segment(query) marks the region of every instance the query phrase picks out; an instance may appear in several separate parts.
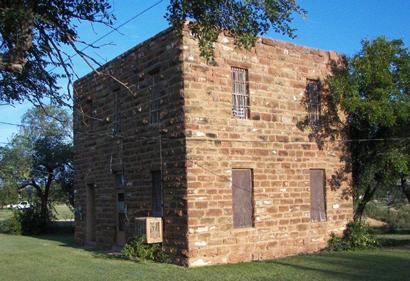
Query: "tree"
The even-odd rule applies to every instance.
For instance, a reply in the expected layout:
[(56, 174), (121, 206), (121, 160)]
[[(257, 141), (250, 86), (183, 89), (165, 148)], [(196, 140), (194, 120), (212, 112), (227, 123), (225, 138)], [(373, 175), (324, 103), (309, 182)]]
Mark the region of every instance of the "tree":
[(65, 110), (49, 106), (45, 108), (46, 112), (41, 108), (34, 108), (30, 110), (23, 116), (22, 123), (22, 128), (19, 133), (13, 138), (9, 145), (3, 148), (0, 155), (0, 167), (4, 167), (5, 173), (0, 175), (0, 180), (11, 182), (20, 189), (31, 187), (35, 190), (36, 198), (35, 206), (39, 211), (39, 220), (45, 227), (50, 217), (50, 207), (53, 200), (51, 193), (58, 187), (68, 192), (68, 197), (72, 197), (73, 190), (72, 181), (72, 165), (73, 149), (71, 141), (71, 118)]
[(8, 182), (1, 182), (0, 185), (0, 209), (7, 205), (14, 203), (18, 200), (18, 195), (17, 188)]
[(356, 204), (354, 219), (360, 220), (367, 204), (376, 193), (384, 193), (391, 188), (397, 188), (397, 183), (401, 181), (403, 192), (409, 192), (405, 179), (409, 178), (410, 168), (410, 136), (409, 132), (410, 124), (410, 53), (401, 40), (387, 40), (383, 36), (372, 41), (366, 40), (362, 42), (362, 50), (347, 61), (347, 68), (338, 69), (328, 81), (334, 104), (340, 107), (347, 117), (346, 126), (350, 142), (354, 190), (354, 197)]
[[(61, 105), (66, 104), (65, 99), (70, 98), (69, 93), (61, 94), (57, 85), (57, 78), (68, 78), (69, 84), (67, 88), (68, 92), (74, 73), (73, 65), (64, 51), (64, 46), (71, 46), (77, 53), (82, 54), (78, 46), (82, 44), (90, 45), (78, 38), (77, 28), (79, 22), (101, 23), (110, 26), (114, 17), (109, 12), (110, 6), (107, 0), (77, 0), (71, 1), (49, 0), (2, 0), (0, 4), (0, 85), (0, 101), (8, 103), (19, 102), (27, 100), (35, 104), (40, 104), (44, 98), (49, 98), (55, 103)], [(47, 71), (51, 68), (61, 66), (64, 70), (64, 75)]]
[[(74, 66), (69, 57), (63, 50), (67, 46), (71, 47), (73, 51), (89, 63), (99, 63), (94, 59), (83, 52), (81, 46), (98, 47), (80, 39), (77, 32), (78, 22), (101, 23), (111, 28), (114, 17), (110, 12), (109, 0), (75, 0), (71, 1), (51, 0), (5, 0), (0, 2), (0, 102), (11, 103), (29, 101), (37, 105), (41, 104), (45, 98), (58, 105), (71, 105), (66, 101), (72, 98), (71, 89), (72, 79), (76, 76)], [(255, 43), (256, 35), (266, 33), (271, 27), (275, 31), (294, 37), (294, 31), (290, 26), (293, 13), (305, 13), (293, 0), (250, 0), (246, 1), (232, 0), (227, 1), (179, 0), (171, 0), (166, 17), (180, 32), (184, 24), (188, 19), (194, 35), (198, 40), (202, 55), (208, 59), (212, 57), (213, 44), (217, 39), (219, 32), (227, 29), (235, 37), (237, 46), (250, 48)], [(56, 83), (59, 78), (68, 78), (67, 93), (62, 93)], [(64, 71), (63, 75), (50, 72), (57, 67), (61, 67)], [(97, 72), (100, 74), (109, 76), (109, 73)]]
[(235, 39), (235, 44), (239, 47), (250, 48), (254, 46), (258, 35), (264, 34), (271, 28), (276, 32), (293, 37), (295, 29), (291, 28), (292, 14), (296, 13), (304, 15), (306, 12), (298, 6), (294, 0), (256, 0), (240, 1), (236, 0), (226, 1), (181, 0), (171, 0), (166, 17), (170, 23), (171, 23), (180, 31), (187, 20), (194, 36), (198, 41), (199, 46), (202, 56), (208, 59), (212, 58), (213, 54), (213, 44), (217, 41), (219, 34), (223, 31), (228, 31)]
[(18, 198), (19, 183), (14, 179), (20, 178), (24, 178), (28, 177), (29, 173), (29, 166), (27, 160), (27, 155), (25, 155), (25, 147), (22, 143), (20, 138), (13, 138), (13, 140), (6, 146), (0, 148), (0, 205), (4, 205), (13, 203), (17, 203)]

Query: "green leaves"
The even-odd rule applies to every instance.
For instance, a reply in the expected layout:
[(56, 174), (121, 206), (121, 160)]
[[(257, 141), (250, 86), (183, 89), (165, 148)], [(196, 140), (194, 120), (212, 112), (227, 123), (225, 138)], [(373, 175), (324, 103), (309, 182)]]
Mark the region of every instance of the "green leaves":
[(338, 237), (332, 232), (328, 241), (328, 245), (327, 249), (330, 251), (343, 251), (365, 249), (374, 248), (378, 246), (378, 242), (375, 236), (370, 233), (367, 225), (360, 221), (355, 222), (349, 222), (343, 234), (343, 237)]
[(73, 175), (72, 170), (73, 148), (71, 141), (71, 118), (65, 110), (52, 107), (47, 107), (43, 108), (34, 108), (28, 111), (24, 116), (22, 120), (23, 126), (18, 134), (16, 134), (7, 146), (0, 148), (0, 185), (14, 186), (15, 190), (24, 188), (28, 186), (33, 186), (40, 198), (43, 194), (48, 193), (47, 189), (56, 187), (52, 183), (60, 184), (61, 188), (67, 193), (72, 196), (73, 190)]
[(154, 261), (166, 263), (169, 259), (168, 255), (162, 250), (162, 245), (157, 243), (155, 244), (147, 244), (145, 235), (135, 237), (128, 243), (124, 247), (121, 252), (124, 257), (131, 260), (140, 261)]
[(335, 71), (335, 75), (327, 80), (336, 105), (340, 106), (348, 117), (346, 123), (351, 141), (353, 176), (356, 189), (357, 207), (356, 212), (359, 218), (367, 202), (372, 199), (373, 195), (397, 186), (397, 182), (402, 178), (409, 177), (410, 155), (410, 56), (409, 50), (404, 47), (401, 40), (388, 40), (382, 36), (372, 41), (366, 40), (362, 41), (362, 50), (348, 60), (348, 64), (346, 68)]
[(410, 156), (407, 151), (403, 151), (399, 145), (397, 145), (388, 151), (386, 151), (385, 155), (383, 158), (385, 166), (385, 170), (386, 172), (391, 171), (397, 174), (393, 174), (392, 176), (398, 178), (403, 174), (409, 174), (409, 170)]
[(229, 32), (235, 39), (235, 44), (239, 47), (249, 48), (253, 47), (258, 35), (264, 34), (271, 28), (276, 32), (295, 38), (294, 29), (290, 27), (293, 14), (297, 14), (304, 15), (306, 12), (296, 4), (295, 0), (248, 0), (244, 1), (232, 0), (227, 1), (195, 0), (171, 0), (166, 16), (167, 20), (181, 32), (185, 22), (190, 21), (189, 26), (195, 38), (198, 39), (199, 46), (202, 56), (209, 60), (213, 57), (214, 44), (217, 40), (220, 32), (225, 31)]
[[(71, 106), (69, 100), (73, 98), (71, 91), (72, 81), (76, 76), (74, 66), (66, 52), (62, 51), (67, 46), (72, 47), (76, 53), (86, 57), (95, 62), (92, 57), (80, 51), (76, 44), (94, 47), (90, 42), (82, 41), (78, 38), (78, 22), (100, 23), (110, 27), (115, 18), (111, 13), (110, 0), (81, 0), (69, 1), (53, 0), (19, 1), (9, 0), (0, 2), (0, 93), (0, 101), (11, 104), (24, 101), (29, 101), (36, 105), (41, 105), (44, 99), (60, 106)], [(201, 56), (209, 60), (213, 58), (214, 44), (222, 31), (228, 32), (233, 36), (236, 46), (249, 49), (254, 46), (258, 35), (264, 34), (270, 29), (282, 34), (295, 37), (294, 29), (290, 26), (294, 14), (304, 15), (305, 11), (297, 5), (295, 0), (171, 0), (166, 15), (167, 20), (181, 33), (184, 24), (188, 21), (194, 37), (198, 40)], [(62, 92), (57, 82), (61, 78), (68, 79), (66, 93)], [(59, 72), (49, 72), (60, 66), (63, 71)]]
[[(16, 102), (28, 101), (38, 105), (46, 98), (55, 104), (62, 105), (68, 105), (67, 100), (71, 98), (70, 87), (75, 74), (72, 63), (67, 54), (63, 50), (65, 46), (69, 46), (73, 43), (84, 43), (78, 40), (78, 23), (82, 21), (111, 25), (113, 17), (110, 13), (110, 0), (78, 0), (72, 1), (50, 0), (24, 1), (7, 0), (0, 3), (0, 101), (12, 104)], [(67, 93), (59, 92), (60, 88), (57, 83), (58, 78), (68, 78)], [(62, 66), (63, 74), (50, 72), (50, 70)]]
[(404, 48), (402, 40), (395, 40), (389, 41), (383, 37), (379, 37), (373, 41), (364, 40), (362, 43), (362, 51), (349, 60), (349, 65), (346, 71), (341, 75), (336, 77), (330, 81), (331, 90), (336, 93), (343, 107), (347, 113), (358, 113), (363, 121), (367, 121), (369, 125), (382, 126), (393, 126), (400, 120), (407, 119), (410, 107), (409, 101), (410, 95), (409, 89), (410, 77), (410, 61), (408, 49)]

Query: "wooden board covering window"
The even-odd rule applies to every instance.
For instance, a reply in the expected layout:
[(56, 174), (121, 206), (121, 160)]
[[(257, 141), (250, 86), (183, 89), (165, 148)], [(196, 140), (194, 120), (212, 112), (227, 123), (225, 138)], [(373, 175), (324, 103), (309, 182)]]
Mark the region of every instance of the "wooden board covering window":
[(253, 227), (253, 218), (252, 177), (252, 171), (249, 169), (233, 169), (232, 172), (232, 188), (233, 210), (233, 224), (234, 228)]
[(155, 217), (162, 217), (163, 215), (163, 210), (162, 193), (161, 176), (161, 172), (159, 171), (153, 171), (152, 174), (152, 215)]
[(87, 229), (86, 236), (87, 242), (95, 242), (96, 240), (96, 196), (95, 191), (94, 184), (88, 184), (87, 187), (87, 207), (86, 212), (87, 210), (86, 217), (86, 231)]
[(326, 215), (325, 192), (325, 171), (322, 169), (310, 169), (310, 184), (311, 212), (310, 210), (311, 216), (311, 220), (318, 222), (322, 221), (326, 221)]

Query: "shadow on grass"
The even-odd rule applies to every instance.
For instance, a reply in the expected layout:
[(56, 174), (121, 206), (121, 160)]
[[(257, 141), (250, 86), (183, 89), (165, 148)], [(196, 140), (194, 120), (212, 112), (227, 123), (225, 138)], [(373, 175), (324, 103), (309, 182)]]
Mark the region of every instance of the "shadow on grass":
[[(119, 260), (130, 260), (125, 257), (121, 255), (119, 251), (99, 249), (95, 247), (89, 246), (84, 246), (76, 244), (74, 238), (74, 234), (71, 230), (71, 228), (63, 228), (59, 227), (61, 228), (56, 229), (52, 232), (46, 234), (31, 236), (33, 238), (58, 242), (58, 246), (84, 250), (91, 253), (93, 257), (98, 258), (104, 259)], [(137, 262), (139, 261), (134, 261)]]
[(378, 237), (379, 244), (383, 247), (402, 247), (407, 246), (405, 247), (410, 247), (410, 235), (408, 238), (402, 239), (384, 238), (385, 237), (379, 238)]
[(410, 236), (410, 229), (395, 229), (388, 226), (384, 226), (386, 227), (371, 227), (370, 229), (371, 233), (376, 234), (393, 234), (391, 235), (398, 234), (409, 234)]
[[(304, 255), (275, 260), (228, 265), (215, 266), (191, 269), (187, 269), (179, 267), (155, 266), (159, 275), (173, 273), (177, 280), (257, 280), (261, 281), (274, 280), (346, 280), (350, 281), (363, 280), (407, 280), (410, 275), (410, 256), (406, 257), (406, 253), (402, 251), (377, 249), (364, 251), (328, 253), (323, 253), (311, 255)], [(57, 242), (57, 246), (75, 248), (91, 252), (93, 257), (100, 259), (119, 260), (124, 260), (122, 257), (105, 251), (81, 247), (75, 244), (73, 235), (68, 233), (57, 235), (53, 234), (33, 236), (38, 239), (53, 241)], [(408, 240), (407, 235), (397, 235), (401, 239)], [(135, 264), (153, 264), (155, 263), (142, 261)]]
[[(389, 253), (385, 253), (375, 250), (378, 252), (369, 251), (363, 252), (359, 251), (355, 252), (349, 252), (334, 254), (324, 254), (305, 256), (309, 257), (306, 261), (296, 262), (291, 258), (281, 260), (273, 261), (273, 263), (288, 267), (298, 271), (311, 272), (328, 275), (329, 279), (344, 280), (407, 280), (402, 278), (410, 275), (410, 268), (408, 267), (410, 259), (400, 256), (396, 256)], [(391, 272), (392, 268), (398, 269), (398, 272)]]
[(406, 247), (407, 250), (410, 246), (410, 229), (392, 229), (388, 227), (373, 227), (370, 229), (371, 233), (375, 235), (381, 247)]

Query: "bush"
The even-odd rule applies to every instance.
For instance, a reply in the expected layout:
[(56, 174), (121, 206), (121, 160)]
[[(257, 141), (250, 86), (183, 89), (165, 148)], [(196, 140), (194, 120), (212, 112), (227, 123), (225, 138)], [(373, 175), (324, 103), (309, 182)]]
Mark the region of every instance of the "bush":
[(160, 262), (168, 262), (168, 256), (164, 253), (160, 244), (146, 244), (146, 236), (140, 236), (135, 238), (130, 242), (125, 245), (121, 252), (123, 256), (129, 259), (138, 261), (143, 260), (148, 260)]
[(342, 238), (337, 236), (335, 233), (331, 233), (330, 238), (327, 243), (328, 245), (326, 250), (333, 251), (347, 250), (347, 244)]
[(41, 216), (40, 208), (35, 204), (34, 207), (18, 210), (14, 210), (11, 218), (0, 223), (0, 232), (12, 234), (21, 234), (26, 235), (39, 234), (47, 232), (47, 228), (51, 220), (50, 214), (45, 217)]
[(12, 217), (6, 220), (2, 221), (0, 221), (0, 233), (12, 234), (16, 234), (19, 235), (22, 233), (21, 224), (18, 220), (17, 216), (16, 211), (14, 211)]
[(366, 207), (365, 212), (366, 216), (386, 222), (391, 230), (395, 231), (402, 230), (410, 230), (410, 206), (409, 204), (402, 206), (398, 207), (397, 209), (388, 207), (383, 204), (374, 202), (369, 202)]
[(368, 217), (379, 220), (384, 221), (388, 215), (389, 210), (387, 206), (383, 204), (374, 202), (368, 202), (365, 209), (365, 216)]
[(331, 233), (331, 237), (328, 241), (328, 245), (327, 249), (330, 251), (351, 250), (372, 248), (377, 247), (378, 243), (375, 237), (370, 233), (367, 225), (362, 222), (350, 222), (347, 226), (346, 230), (345, 230), (342, 238), (338, 237), (333, 233)]
[(406, 229), (410, 230), (410, 205), (406, 205), (397, 210), (394, 217), (392, 218), (395, 220), (390, 221), (389, 224), (392, 224), (393, 228), (397, 230), (402, 229)]
[(45, 232), (46, 231), (47, 223), (47, 219), (42, 217), (38, 208), (34, 207), (26, 209), (17, 212), (17, 220), (20, 222), (21, 226), (21, 232), (23, 235), (40, 234)]
[(347, 226), (347, 227), (344, 233), (344, 239), (348, 242), (350, 250), (351, 249), (358, 249), (373, 248), (377, 246), (378, 246), (378, 244), (376, 238), (369, 232), (369, 228), (368, 227), (365, 223), (361, 222), (350, 222)]

